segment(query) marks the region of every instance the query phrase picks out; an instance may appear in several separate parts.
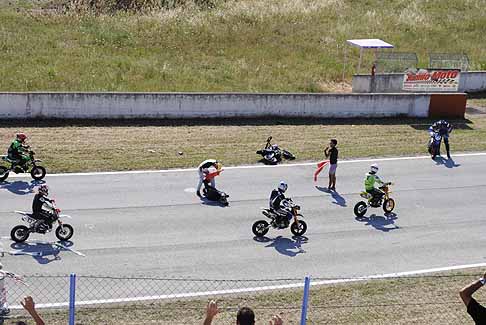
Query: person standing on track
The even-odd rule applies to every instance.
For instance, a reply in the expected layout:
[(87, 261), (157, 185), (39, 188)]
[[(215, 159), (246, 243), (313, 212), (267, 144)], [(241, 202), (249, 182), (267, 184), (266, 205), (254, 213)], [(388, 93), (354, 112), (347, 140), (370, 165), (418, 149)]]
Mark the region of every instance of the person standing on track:
[(329, 168), (329, 183), (328, 190), (334, 190), (335, 192), (336, 180), (336, 173), (338, 157), (337, 140), (335, 139), (331, 139), (328, 147), (326, 147), (324, 151), (326, 158), (329, 158), (330, 167)]

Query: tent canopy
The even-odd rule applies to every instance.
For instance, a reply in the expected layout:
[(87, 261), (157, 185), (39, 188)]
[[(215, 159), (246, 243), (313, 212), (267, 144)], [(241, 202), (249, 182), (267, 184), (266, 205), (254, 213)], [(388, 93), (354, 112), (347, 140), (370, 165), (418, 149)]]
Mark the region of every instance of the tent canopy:
[(355, 40), (347, 40), (348, 43), (352, 45), (357, 47), (366, 49), (375, 48), (375, 49), (380, 48), (393, 48), (394, 46), (390, 44), (379, 39), (357, 39)]
[[(375, 49), (375, 52), (377, 49), (390, 48), (394, 48), (394, 46), (382, 40), (378, 39), (357, 39), (353, 40), (347, 40), (347, 43), (353, 46), (361, 48), (360, 49), (358, 68), (358, 73), (360, 72), (362, 59), (363, 49)], [(344, 78), (344, 71), (343, 73), (343, 80)]]

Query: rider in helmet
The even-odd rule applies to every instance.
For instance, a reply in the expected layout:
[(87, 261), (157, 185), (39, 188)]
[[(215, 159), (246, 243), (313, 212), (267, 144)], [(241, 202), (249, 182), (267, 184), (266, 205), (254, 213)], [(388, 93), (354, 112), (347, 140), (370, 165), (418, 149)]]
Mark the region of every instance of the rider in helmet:
[(48, 196), (49, 189), (47, 185), (41, 185), (38, 189), (38, 193), (34, 197), (32, 208), (33, 212), (32, 217), (37, 220), (36, 224), (33, 226), (36, 228), (43, 223), (46, 223), (50, 228), (52, 225), (52, 215), (51, 211), (53, 206), (53, 200), (49, 199)]
[(286, 199), (284, 194), (288, 187), (287, 182), (281, 181), (277, 189), (274, 189), (271, 193), (269, 203), (270, 208), (276, 212), (277, 216), (277, 220), (274, 221), (279, 225), (284, 221), (283, 217), (286, 217), (290, 220), (293, 216), (291, 212), (287, 209), (286, 209), (281, 205), (282, 201)]
[(22, 133), (18, 133), (15, 140), (13, 141), (8, 150), (8, 157), (12, 160), (17, 161), (21, 168), (25, 171), (27, 171), (26, 163), (28, 162), (30, 158), (27, 154), (29, 146), (26, 145), (25, 142), (27, 138), (26, 134)]
[(384, 194), (384, 192), (379, 189), (375, 187), (375, 183), (379, 183), (377, 184), (382, 185), (385, 183), (378, 177), (377, 173), (379, 169), (377, 164), (373, 164), (370, 166), (370, 170), (366, 175), (364, 185), (365, 183), (365, 188), (366, 192), (371, 194), (373, 196), (373, 200), (376, 202), (381, 199)]
[[(443, 120), (439, 120), (434, 123), (430, 126), (428, 131), (429, 131), (430, 136), (434, 136), (435, 134), (439, 134), (444, 141), (445, 146), (446, 148), (447, 156), (450, 160), (451, 156), (450, 155), (450, 151), (449, 140), (448, 142), (449, 135), (452, 131), (452, 126), (447, 121)], [(435, 159), (436, 155), (432, 155), (432, 159)], [(437, 155), (440, 155), (440, 152), (438, 152)], [(440, 142), (439, 144), (439, 149), (440, 147)]]

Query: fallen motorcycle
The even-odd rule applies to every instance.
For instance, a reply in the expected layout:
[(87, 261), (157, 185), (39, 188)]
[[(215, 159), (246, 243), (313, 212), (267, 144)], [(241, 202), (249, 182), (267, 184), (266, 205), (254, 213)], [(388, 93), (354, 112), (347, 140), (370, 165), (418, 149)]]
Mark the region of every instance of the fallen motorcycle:
[(290, 221), (288, 218), (281, 218), (284, 220), (279, 224), (276, 222), (278, 215), (275, 210), (266, 208), (262, 208), (262, 214), (269, 218), (270, 222), (265, 221), (267, 220), (258, 220), (253, 224), (252, 229), (253, 234), (257, 237), (262, 237), (266, 235), (271, 227), (277, 229), (285, 229), (289, 227), (292, 233), (296, 236), (301, 236), (306, 232), (307, 228), (307, 224), (302, 220), (303, 216), (299, 214), (300, 206), (294, 204), (290, 198), (287, 198), (281, 203), (284, 208), (290, 210), (294, 218), (294, 222), (290, 225)]
[(55, 234), (58, 239), (62, 241), (67, 241), (73, 236), (74, 230), (72, 226), (66, 223), (62, 222), (62, 219), (71, 217), (67, 215), (60, 214), (61, 210), (56, 207), (54, 201), (48, 206), (49, 212), (52, 217), (51, 222), (45, 221), (39, 224), (32, 214), (22, 211), (13, 211), (23, 216), (20, 218), (30, 226), (22, 225), (17, 225), (12, 229), (10, 234), (12, 240), (18, 243), (26, 241), (29, 237), (31, 233), (35, 233), (44, 234), (49, 233), (52, 229), (53, 224), (57, 222), (58, 226), (55, 230)]
[(45, 177), (46, 173), (46, 169), (37, 164), (42, 161), (34, 158), (35, 153), (33, 151), (29, 151), (29, 159), (24, 166), (26, 167), (24, 169), (18, 165), (18, 161), (10, 159), (8, 156), (0, 156), (2, 160), (11, 165), (8, 167), (0, 166), (0, 182), (5, 181), (8, 177), (10, 172), (13, 172), (17, 174), (27, 172), (30, 168), (30, 173), (31, 177), (35, 180), (41, 180)]
[(282, 149), (281, 150), (277, 144), (272, 145), (271, 142), (272, 138), (271, 136), (267, 138), (266, 146), (262, 149), (255, 152), (262, 156), (262, 161), (266, 164), (270, 165), (274, 165), (282, 161), (282, 157), (288, 160), (294, 160), (295, 156), (287, 150)]
[(354, 214), (358, 217), (363, 217), (367, 211), (369, 207), (376, 208), (382, 206), (385, 213), (391, 213), (395, 207), (395, 203), (394, 199), (389, 196), (390, 193), (389, 186), (394, 184), (389, 182), (382, 185), (384, 186), (378, 187), (385, 193), (378, 201), (369, 193), (365, 191), (361, 192), (360, 195), (363, 198), (368, 200), (366, 201), (361, 201), (356, 204), (354, 208)]

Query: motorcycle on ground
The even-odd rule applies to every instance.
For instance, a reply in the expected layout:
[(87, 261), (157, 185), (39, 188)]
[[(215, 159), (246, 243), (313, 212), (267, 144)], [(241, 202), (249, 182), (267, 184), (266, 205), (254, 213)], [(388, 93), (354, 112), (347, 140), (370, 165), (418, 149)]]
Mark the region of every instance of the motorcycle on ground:
[(269, 223), (265, 220), (258, 220), (253, 224), (252, 229), (253, 234), (257, 237), (261, 237), (265, 236), (271, 227), (277, 229), (287, 229), (290, 224), (290, 229), (293, 235), (297, 236), (301, 236), (306, 233), (307, 228), (307, 224), (302, 220), (303, 218), (302, 214), (299, 214), (300, 206), (294, 204), (290, 198), (287, 198), (281, 203), (284, 208), (292, 212), (294, 219), (291, 225), (289, 219), (285, 217), (281, 218), (282, 222), (277, 224), (277, 219), (278, 215), (275, 210), (266, 208), (262, 208), (262, 214), (266, 216), (270, 221)]
[(18, 161), (10, 159), (7, 155), (0, 156), (0, 159), (9, 164), (10, 167), (0, 166), (0, 182), (5, 181), (8, 177), (10, 172), (13, 172), (17, 174), (20, 173), (28, 172), (30, 168), (30, 173), (31, 177), (35, 180), (41, 180), (45, 177), (46, 173), (46, 169), (37, 164), (42, 161), (34, 158), (35, 154), (33, 151), (29, 151), (29, 160), (24, 166), (25, 169), (18, 165)]
[(54, 201), (47, 207), (51, 216), (51, 222), (45, 221), (39, 224), (37, 219), (34, 218), (32, 214), (22, 211), (13, 211), (23, 216), (20, 218), (29, 225), (17, 225), (12, 229), (10, 234), (12, 240), (18, 243), (26, 241), (32, 233), (46, 234), (53, 230), (53, 224), (57, 222), (58, 226), (55, 230), (56, 237), (61, 241), (67, 241), (73, 236), (74, 230), (72, 226), (60, 220), (66, 218), (72, 218), (68, 215), (60, 214), (61, 210), (56, 207)]
[(378, 200), (374, 198), (371, 194), (365, 191), (361, 192), (360, 196), (368, 201), (360, 201), (355, 205), (354, 210), (354, 214), (358, 217), (363, 217), (367, 211), (369, 207), (376, 208), (382, 206), (385, 213), (391, 213), (395, 207), (395, 203), (394, 199), (389, 196), (391, 192), (389, 188), (393, 183), (389, 182), (382, 185), (384, 186), (379, 187), (385, 194)]
[(265, 164), (270, 165), (274, 165), (282, 161), (282, 157), (288, 160), (294, 160), (295, 156), (287, 150), (282, 149), (281, 150), (277, 144), (272, 145), (271, 142), (272, 138), (271, 136), (267, 138), (266, 146), (262, 149), (255, 152), (257, 154), (262, 156), (262, 160)]

